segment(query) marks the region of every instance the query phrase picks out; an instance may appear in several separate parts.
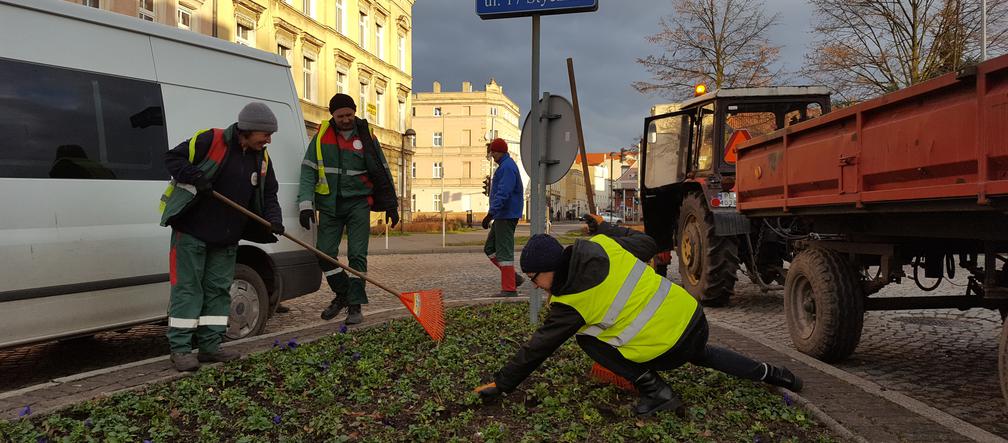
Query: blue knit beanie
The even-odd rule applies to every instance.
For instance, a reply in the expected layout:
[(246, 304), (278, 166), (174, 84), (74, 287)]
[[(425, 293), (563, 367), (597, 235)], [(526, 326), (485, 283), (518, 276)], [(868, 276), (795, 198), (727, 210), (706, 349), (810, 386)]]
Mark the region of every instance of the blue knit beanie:
[(520, 260), (520, 265), (523, 272), (529, 273), (554, 271), (559, 266), (562, 256), (564, 248), (556, 239), (549, 235), (545, 234), (536, 234), (529, 239), (522, 250)]

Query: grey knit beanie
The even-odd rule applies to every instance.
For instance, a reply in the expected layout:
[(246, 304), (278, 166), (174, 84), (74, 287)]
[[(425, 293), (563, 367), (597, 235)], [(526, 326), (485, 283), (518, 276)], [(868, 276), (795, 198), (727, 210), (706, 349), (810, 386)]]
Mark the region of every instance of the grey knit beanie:
[(266, 104), (259, 102), (251, 102), (244, 107), (238, 115), (238, 129), (248, 131), (260, 131), (272, 133), (277, 131), (278, 126), (276, 117)]

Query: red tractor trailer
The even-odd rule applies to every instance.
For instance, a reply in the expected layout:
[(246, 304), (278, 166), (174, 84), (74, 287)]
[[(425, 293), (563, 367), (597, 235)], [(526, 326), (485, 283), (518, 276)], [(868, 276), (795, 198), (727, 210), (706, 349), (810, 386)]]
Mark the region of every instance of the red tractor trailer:
[[(860, 340), (865, 310), (980, 308), (1008, 311), (1008, 55), (870, 100), (831, 112), (828, 90), (822, 87), (721, 89), (691, 99), (674, 110), (646, 118), (642, 148), (641, 187), (645, 229), (665, 249), (677, 252), (682, 285), (705, 304), (724, 305), (729, 301), (739, 270), (764, 289), (783, 287), (786, 323), (796, 349), (827, 362), (848, 358)], [(910, 278), (923, 292), (936, 289), (942, 278), (954, 278), (957, 269), (969, 278), (960, 296), (878, 297), (884, 286)], [(1008, 399), (1008, 329), (1003, 327), (998, 364), (1003, 393)], [(655, 267), (664, 272), (671, 258), (660, 254)]]

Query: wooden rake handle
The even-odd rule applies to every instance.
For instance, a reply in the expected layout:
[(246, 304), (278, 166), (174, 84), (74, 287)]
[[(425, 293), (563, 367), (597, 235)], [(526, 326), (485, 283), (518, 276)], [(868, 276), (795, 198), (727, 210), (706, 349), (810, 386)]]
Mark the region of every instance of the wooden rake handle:
[[(337, 260), (314, 247), (284, 232), (282, 236), (296, 243), (310, 251), (356, 276), (388, 292), (394, 296), (399, 297), (399, 293), (355, 270)], [(250, 218), (268, 227), (273, 226), (270, 222), (260, 217), (251, 211), (234, 202), (216, 191), (212, 191), (214, 197), (226, 204), (239, 211)]]

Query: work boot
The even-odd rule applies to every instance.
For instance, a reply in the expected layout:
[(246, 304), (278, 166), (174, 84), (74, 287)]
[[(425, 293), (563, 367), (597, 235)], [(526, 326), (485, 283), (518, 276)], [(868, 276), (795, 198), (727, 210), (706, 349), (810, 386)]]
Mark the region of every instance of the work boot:
[(515, 273), (515, 286), (518, 287), (522, 285), (525, 281), (525, 279), (520, 273), (516, 272)]
[(507, 291), (503, 290), (498, 293), (492, 296), (495, 297), (502, 298), (517, 297), (517, 294), (518, 295), (516, 291)]
[(785, 367), (778, 367), (763, 363), (767, 368), (767, 372), (763, 379), (763, 381), (769, 384), (785, 388), (793, 392), (800, 392), (803, 387), (803, 383), (800, 378)]
[(350, 325), (358, 324), (363, 321), (363, 317), (361, 308), (361, 304), (354, 304), (348, 306), (348, 314), (344, 322), (345, 324)]
[(177, 371), (182, 372), (194, 371), (201, 367), (196, 355), (194, 355), (190, 352), (181, 352), (177, 353), (173, 352), (170, 356), (170, 360)]
[(321, 313), (321, 318), (325, 320), (330, 320), (336, 317), (347, 305), (339, 295), (332, 300), (330, 305)]
[(227, 350), (221, 348), (214, 352), (204, 352), (202, 351), (198, 352), (197, 357), (200, 362), (210, 363), (217, 362), (226, 362), (235, 360), (241, 357), (240, 353), (235, 351)]
[(639, 393), (640, 397), (635, 409), (635, 413), (639, 416), (648, 416), (660, 411), (670, 410), (675, 411), (677, 415), (684, 416), (684, 405), (679, 396), (675, 394), (669, 386), (662, 380), (658, 374), (652, 371), (648, 371), (633, 382)]

